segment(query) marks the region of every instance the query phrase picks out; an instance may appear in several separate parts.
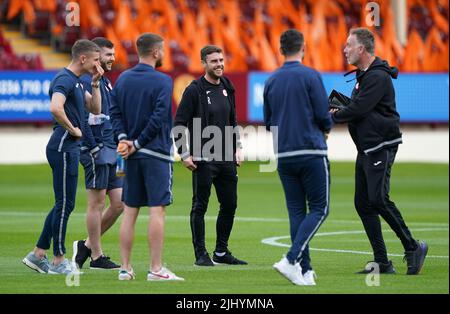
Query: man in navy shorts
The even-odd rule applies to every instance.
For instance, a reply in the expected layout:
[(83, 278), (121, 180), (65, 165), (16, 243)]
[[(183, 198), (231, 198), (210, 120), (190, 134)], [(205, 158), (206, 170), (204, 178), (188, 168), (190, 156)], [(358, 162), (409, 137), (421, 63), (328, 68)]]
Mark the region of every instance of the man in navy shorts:
[(155, 70), (161, 65), (164, 56), (163, 39), (155, 34), (145, 33), (139, 37), (136, 44), (139, 56), (139, 63), (134, 67), (122, 73), (118, 79), (112, 94), (112, 101), (111, 116), (114, 130), (119, 140), (119, 153), (126, 159), (124, 187), (123, 186), (124, 215), (120, 231), (120, 245), (122, 264), (119, 273), (119, 280), (131, 280), (135, 278), (130, 259), (136, 220), (141, 206), (149, 206), (150, 216), (148, 236), (148, 241), (151, 254), (151, 264), (147, 276), (148, 281), (184, 280), (163, 266), (162, 261), (164, 230), (165, 207), (172, 203), (172, 141), (171, 134), (172, 122), (171, 105), (173, 84), (170, 77)]
[[(92, 75), (86, 74), (80, 78), (88, 93), (92, 93), (92, 89), (99, 89), (102, 97), (102, 103), (101, 114), (97, 115), (86, 112), (87, 127), (83, 139), (81, 150), (80, 160), (84, 168), (88, 205), (86, 219), (86, 224), (89, 237), (85, 240), (74, 241), (72, 261), (81, 269), (86, 261), (90, 256), (90, 269), (117, 269), (121, 267), (109, 259), (110, 258), (103, 254), (100, 238), (115, 222), (123, 210), (123, 204), (121, 200), (123, 182), (123, 178), (116, 176), (117, 144), (115, 140), (109, 114), (111, 103), (110, 94), (112, 90), (111, 82), (103, 75), (98, 84), (92, 84)], [(115, 59), (115, 52), (113, 42), (100, 36), (91, 40), (100, 47), (100, 61), (103, 71), (109, 72)], [(105, 207), (106, 195), (108, 195), (110, 203), (107, 209), (103, 212)]]

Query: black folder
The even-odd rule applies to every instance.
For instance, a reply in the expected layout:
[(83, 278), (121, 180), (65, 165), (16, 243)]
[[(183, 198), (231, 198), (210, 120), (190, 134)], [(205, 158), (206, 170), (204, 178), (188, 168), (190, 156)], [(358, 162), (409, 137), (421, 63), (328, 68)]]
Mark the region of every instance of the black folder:
[(343, 94), (333, 89), (329, 96), (328, 100), (330, 109), (342, 109), (349, 105), (351, 101), (351, 99)]

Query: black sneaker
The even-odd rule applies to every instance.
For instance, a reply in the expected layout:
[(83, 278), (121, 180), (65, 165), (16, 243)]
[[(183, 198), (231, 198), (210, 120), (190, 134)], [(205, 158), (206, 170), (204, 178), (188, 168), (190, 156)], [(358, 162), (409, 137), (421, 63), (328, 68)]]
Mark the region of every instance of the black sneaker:
[(418, 275), (421, 270), (424, 263), (424, 261), (428, 251), (428, 245), (423, 241), (416, 241), (416, 242), (418, 246), (416, 250), (412, 251), (407, 251), (406, 250), (405, 255), (403, 260), (407, 262), (407, 275)]
[(392, 261), (388, 261), (388, 263), (377, 263), (373, 261), (370, 261), (363, 270), (356, 272), (356, 274), (369, 274), (373, 272), (374, 270), (374, 265), (370, 265), (373, 264), (378, 264), (379, 273), (382, 274), (395, 274), (396, 272), (394, 267), (392, 263)]
[(101, 255), (100, 257), (95, 260), (91, 260), (90, 265), (90, 269), (120, 269), (120, 265), (118, 265), (111, 261), (110, 258), (104, 255)]
[(213, 260), (214, 264), (219, 265), (246, 265), (248, 264), (246, 261), (240, 260), (233, 256), (231, 252), (229, 251), (228, 251), (222, 256), (217, 256), (214, 251), (213, 258)]
[(76, 263), (77, 266), (80, 270), (86, 261), (91, 255), (91, 250), (85, 246), (85, 240), (81, 240), (77, 241), (73, 241), (73, 251), (72, 262)]
[(194, 264), (196, 266), (214, 266), (214, 264), (210, 257), (208, 253), (206, 253), (197, 258)]

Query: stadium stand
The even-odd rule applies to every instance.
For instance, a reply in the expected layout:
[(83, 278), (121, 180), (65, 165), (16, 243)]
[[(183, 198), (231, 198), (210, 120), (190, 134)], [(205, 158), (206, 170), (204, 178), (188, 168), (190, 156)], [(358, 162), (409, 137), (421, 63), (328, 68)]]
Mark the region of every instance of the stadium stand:
[(13, 50), (9, 41), (5, 38), (0, 27), (0, 70), (40, 70), (44, 69), (42, 61), (40, 55), (35, 53), (17, 54)]
[[(349, 69), (342, 52), (349, 28), (364, 25), (367, 13), (364, 8), (366, 0), (282, 0), (278, 1), (262, 0), (100, 0), (76, 0), (80, 10), (80, 27), (66, 26), (67, 0), (6, 0), (0, 7), (7, 22), (19, 17), (23, 33), (34, 37), (49, 38), (53, 48), (62, 51), (68, 51), (77, 38), (91, 38), (97, 36), (106, 36), (115, 43), (117, 64), (125, 68), (138, 62), (134, 42), (139, 34), (145, 32), (160, 33), (166, 40), (166, 58), (163, 71), (179, 71), (202, 72), (198, 52), (203, 45), (211, 43), (224, 47), (227, 59), (227, 70), (239, 72), (254, 70), (272, 71), (283, 61), (278, 51), (279, 34), (291, 26), (304, 32), (307, 48), (305, 63), (321, 71), (343, 71)], [(377, 42), (376, 53), (405, 72), (436, 72), (449, 70), (449, 0), (407, 0), (407, 42), (403, 45), (398, 39), (391, 0), (377, 0), (381, 10), (381, 26), (371, 28), (375, 33)]]

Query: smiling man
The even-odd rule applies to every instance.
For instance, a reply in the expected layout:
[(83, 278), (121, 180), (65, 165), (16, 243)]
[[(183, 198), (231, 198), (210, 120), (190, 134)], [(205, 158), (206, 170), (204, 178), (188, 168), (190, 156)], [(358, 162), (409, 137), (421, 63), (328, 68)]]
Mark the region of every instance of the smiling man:
[[(205, 72), (204, 76), (192, 82), (185, 90), (175, 117), (175, 126), (182, 130), (174, 138), (185, 167), (192, 171), (193, 192), (192, 207), (190, 215), (190, 220), (195, 257), (195, 266), (214, 266), (214, 264), (243, 265), (247, 263), (234, 257), (228, 249), (228, 242), (234, 221), (234, 217), (237, 206), (237, 183), (238, 179), (236, 166), (240, 166), (242, 162), (240, 149), (239, 134), (234, 132), (227, 135), (226, 132), (232, 132), (237, 125), (235, 102), (235, 91), (231, 81), (224, 76), (224, 59), (222, 49), (216, 46), (209, 45), (202, 48), (200, 55)], [(204, 218), (208, 205), (211, 189), (214, 183), (220, 207), (216, 225), (216, 244), (215, 251), (211, 260), (205, 245), (205, 225)], [(182, 135), (187, 128), (189, 132), (189, 141)], [(195, 144), (201, 138), (200, 146)]]
[[(110, 120), (111, 94), (112, 88), (111, 82), (103, 75), (97, 85), (92, 83), (92, 75), (87, 74), (80, 78), (87, 91), (91, 94), (95, 89), (100, 90), (102, 98), (102, 107), (99, 116), (86, 112), (87, 125), (82, 144), (80, 160), (84, 168), (88, 203), (86, 222), (89, 237), (85, 240), (81, 240), (73, 242), (73, 256), (72, 261), (76, 263), (78, 268), (82, 268), (86, 260), (90, 257), (90, 269), (117, 269), (121, 266), (111, 261), (102, 251), (100, 237), (112, 226), (123, 211), (123, 204), (121, 200), (122, 192), (123, 178), (116, 176), (116, 154), (117, 144), (114, 138), (113, 129)], [(100, 47), (100, 62), (105, 73), (111, 71), (115, 58), (115, 51), (113, 43), (109, 39), (98, 37), (91, 40)], [(110, 206), (103, 212), (105, 206), (106, 196), (109, 195)]]

